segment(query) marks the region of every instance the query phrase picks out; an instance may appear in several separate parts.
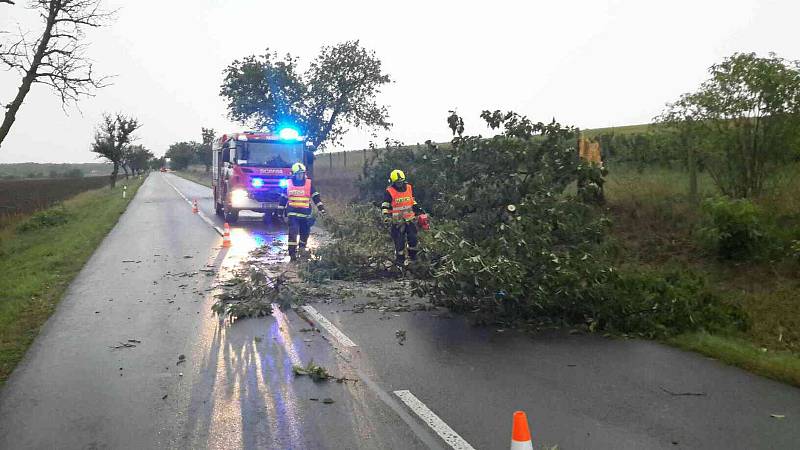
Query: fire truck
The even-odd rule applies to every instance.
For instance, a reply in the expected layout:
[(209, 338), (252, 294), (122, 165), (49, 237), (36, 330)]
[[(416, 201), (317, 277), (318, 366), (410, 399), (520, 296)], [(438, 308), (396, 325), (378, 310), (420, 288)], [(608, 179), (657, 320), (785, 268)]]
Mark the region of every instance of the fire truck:
[(257, 132), (248, 131), (223, 135), (215, 140), (212, 150), (212, 184), (217, 215), (222, 216), (229, 223), (234, 223), (238, 220), (240, 211), (246, 210), (264, 213), (264, 222), (283, 218), (285, 214), (286, 200), (286, 187), (291, 176), (291, 166), (298, 161), (308, 165), (308, 157), (303, 136), (294, 128), (282, 128), (277, 133)]

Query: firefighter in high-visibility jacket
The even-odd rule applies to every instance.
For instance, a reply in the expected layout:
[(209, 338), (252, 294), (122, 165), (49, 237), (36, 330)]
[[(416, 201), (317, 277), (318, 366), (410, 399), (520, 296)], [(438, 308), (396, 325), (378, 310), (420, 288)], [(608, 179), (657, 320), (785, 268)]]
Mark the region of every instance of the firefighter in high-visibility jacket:
[(425, 217), (425, 213), (415, 200), (413, 194), (413, 186), (407, 182), (404, 172), (400, 170), (393, 170), (390, 175), (390, 185), (386, 189), (381, 207), (385, 223), (391, 224), (390, 232), (395, 248), (395, 257), (397, 266), (403, 266), (406, 260), (406, 251), (410, 260), (416, 260), (418, 251), (418, 241), (416, 219), (418, 215)]
[(312, 212), (311, 203), (314, 203), (321, 214), (327, 214), (318, 192), (314, 188), (311, 179), (306, 176), (306, 167), (299, 162), (292, 165), (292, 177), (288, 180), (286, 193), (287, 201), (287, 214), (289, 223), (288, 238), (288, 250), (291, 261), (297, 260), (298, 247), (301, 252), (305, 249), (310, 232), (312, 221)]

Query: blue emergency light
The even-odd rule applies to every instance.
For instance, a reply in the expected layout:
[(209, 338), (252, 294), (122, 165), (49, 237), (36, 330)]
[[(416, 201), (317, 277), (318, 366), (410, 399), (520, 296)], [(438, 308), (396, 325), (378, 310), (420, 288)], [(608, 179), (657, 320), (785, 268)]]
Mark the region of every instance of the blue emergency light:
[(279, 186), (284, 188), (288, 186), (288, 180), (286, 179), (281, 179), (279, 182)]
[(281, 129), (280, 129), (278, 133), (279, 137), (283, 140), (300, 140), (300, 134), (298, 130), (290, 127), (286, 127)]
[(264, 183), (264, 180), (261, 178), (253, 178), (251, 181), (251, 183), (252, 187), (256, 188), (260, 188), (263, 187)]

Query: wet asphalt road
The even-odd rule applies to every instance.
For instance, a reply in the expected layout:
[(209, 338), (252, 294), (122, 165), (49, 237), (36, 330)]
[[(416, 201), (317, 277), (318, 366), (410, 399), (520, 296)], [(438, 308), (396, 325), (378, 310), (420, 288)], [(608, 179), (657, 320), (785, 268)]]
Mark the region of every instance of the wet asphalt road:
[[(152, 174), (121, 219), (85, 267), (0, 395), (0, 448), (396, 448), (450, 448), (391, 393), (396, 390), (409, 390), (476, 449), (508, 448), (512, 412), (518, 408), (527, 411), (536, 445), (558, 445), (560, 449), (656, 449), (661, 448), (800, 449), (800, 390), (755, 376), (704, 357), (652, 343), (550, 333), (533, 336), (512, 331), (470, 327), (464, 319), (438, 311), (392, 314), (369, 311), (354, 315), (345, 304), (313, 305), (358, 346), (346, 349), (336, 339), (298, 331), (309, 326), (293, 310), (228, 326), (210, 313), (214, 283), (255, 246), (286, 236), (280, 227), (262, 225), (258, 217), (246, 218), (232, 230), (234, 245), (230, 250), (220, 248), (220, 237), (172, 188), (199, 202), (201, 211), (217, 225), (209, 189), (171, 175)], [(362, 381), (320, 384), (292, 375), (291, 366), (312, 360), (337, 374)], [(406, 330), (407, 340), (399, 346), (394, 330)], [(332, 398), (333, 405), (310, 400)], [(123, 342), (137, 347), (113, 349)], [(284, 255), (272, 256), (279, 265)]]

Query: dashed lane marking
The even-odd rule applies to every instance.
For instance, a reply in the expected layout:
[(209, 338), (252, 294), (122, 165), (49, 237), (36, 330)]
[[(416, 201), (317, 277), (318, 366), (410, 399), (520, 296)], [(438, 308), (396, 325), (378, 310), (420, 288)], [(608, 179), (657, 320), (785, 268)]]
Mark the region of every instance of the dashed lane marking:
[(345, 347), (356, 347), (357, 345), (334, 325), (323, 316), (313, 307), (308, 305), (305, 305), (300, 308), (307, 314), (331, 335)]
[(421, 401), (408, 390), (398, 390), (393, 392), (398, 397), (421, 419), (432, 429), (452, 448), (456, 450), (476, 450), (459, 435)]
[[(206, 222), (209, 225), (221, 236), (223, 235), (223, 230), (219, 227), (214, 224), (212, 220), (205, 215), (202, 211), (198, 210), (198, 214), (202, 220)], [(191, 201), (175, 186), (164, 176), (164, 181), (174, 189), (178, 195), (182, 198), (191, 206), (193, 206)]]

